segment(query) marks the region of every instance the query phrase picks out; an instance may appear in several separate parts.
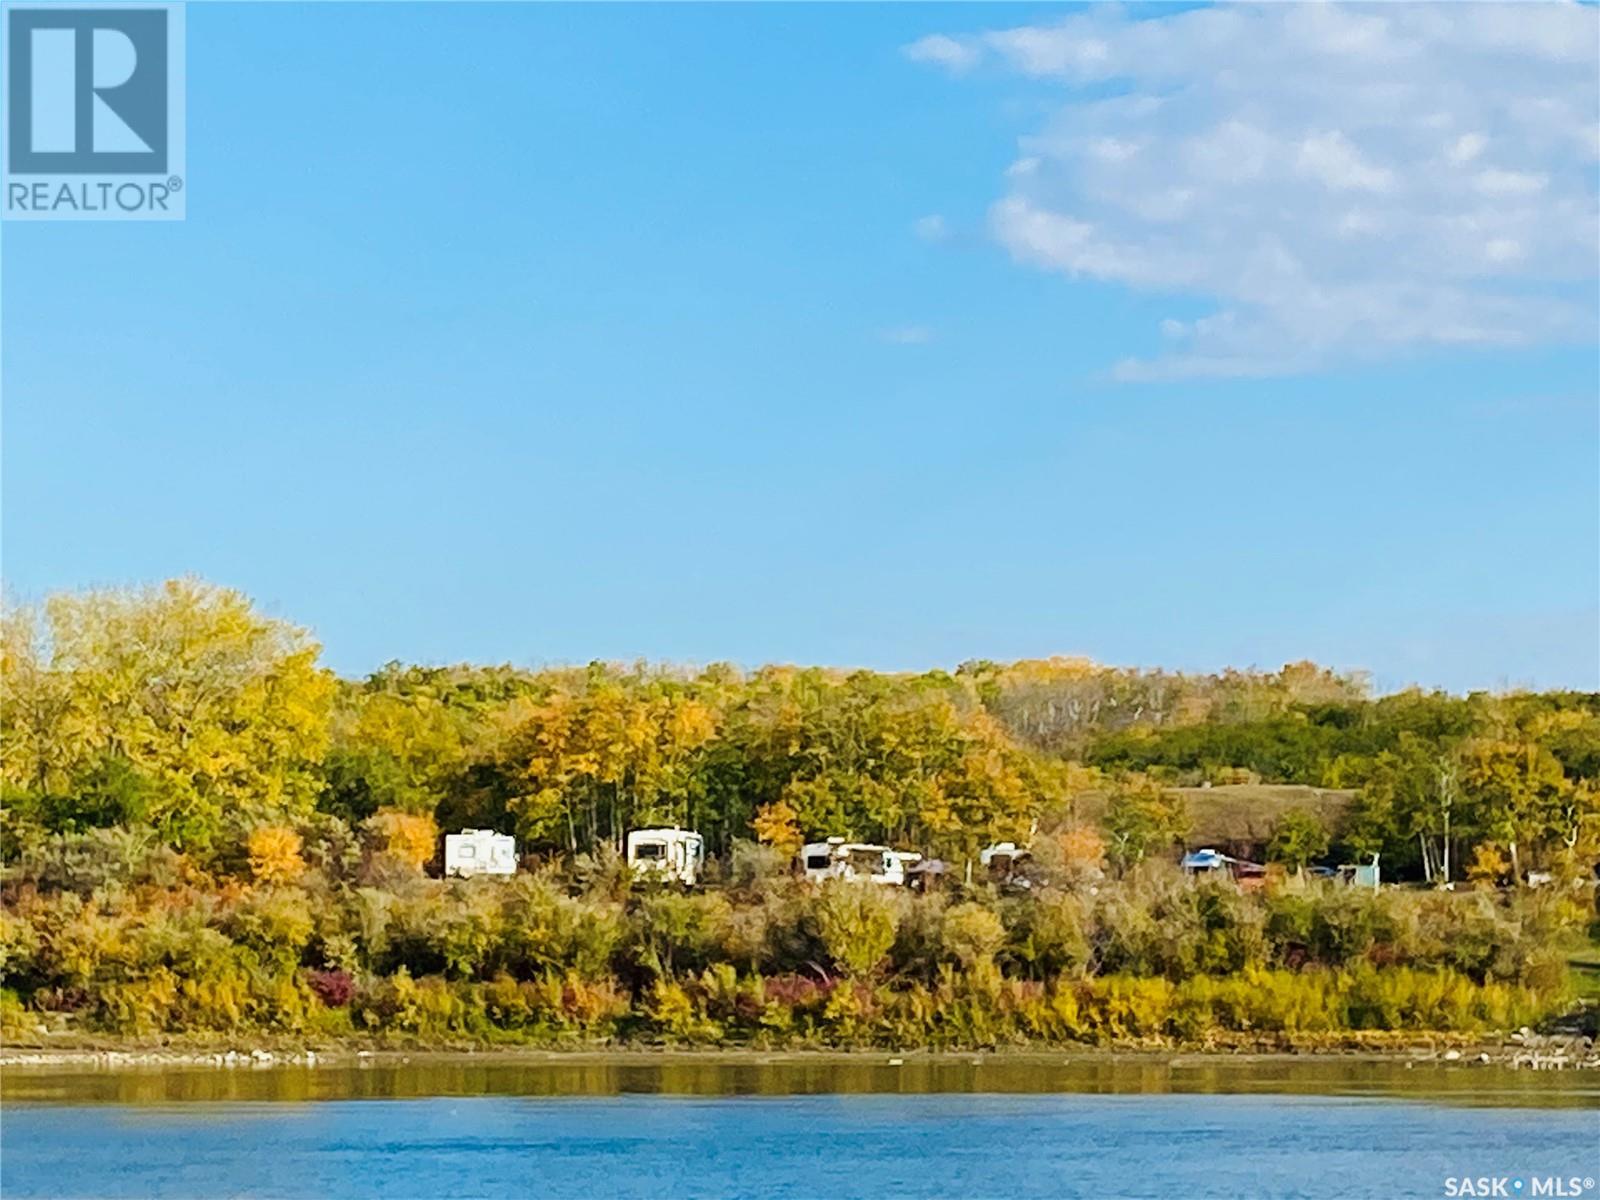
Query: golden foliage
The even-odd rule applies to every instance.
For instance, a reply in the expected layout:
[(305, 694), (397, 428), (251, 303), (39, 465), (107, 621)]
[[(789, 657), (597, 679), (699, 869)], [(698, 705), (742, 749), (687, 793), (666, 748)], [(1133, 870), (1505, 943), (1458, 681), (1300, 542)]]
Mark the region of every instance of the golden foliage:
[(269, 884), (287, 883), (296, 879), (305, 871), (305, 863), (301, 857), (302, 839), (294, 829), (279, 825), (262, 825), (251, 831), (246, 842), (252, 876), (258, 883)]
[(803, 842), (803, 835), (798, 823), (796, 810), (784, 799), (780, 798), (759, 808), (752, 819), (752, 827), (758, 841), (787, 854), (793, 854), (799, 851)]
[(1473, 858), (1466, 868), (1467, 879), (1480, 886), (1493, 887), (1509, 874), (1511, 869), (1510, 863), (1498, 847), (1488, 841), (1477, 844)]
[(316, 769), (326, 751), (333, 676), (315, 664), (320, 648), (301, 628), (259, 614), (242, 593), (183, 578), (153, 588), (56, 594), (39, 609), (7, 609), (3, 652), (6, 694), (0, 738), (4, 783), (41, 792), (65, 791), (110, 763), (141, 784), (139, 818), (155, 825), (180, 846), (213, 843), (224, 813), (244, 805), (309, 812), (320, 784)]
[(1097, 829), (1090, 825), (1078, 825), (1060, 832), (1057, 836), (1064, 866), (1070, 870), (1087, 872), (1103, 870), (1105, 865), (1105, 846), (1104, 839)]
[(438, 827), (432, 815), (406, 813), (391, 809), (382, 809), (367, 821), (365, 826), (378, 848), (419, 871), (435, 854), (439, 833)]

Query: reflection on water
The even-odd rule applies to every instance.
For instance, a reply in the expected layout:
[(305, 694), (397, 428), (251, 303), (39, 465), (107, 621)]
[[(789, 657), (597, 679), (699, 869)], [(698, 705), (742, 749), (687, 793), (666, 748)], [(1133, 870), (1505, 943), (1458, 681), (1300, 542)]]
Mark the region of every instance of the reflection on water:
[(884, 1093), (1281, 1094), (1415, 1098), (1461, 1105), (1507, 1107), (1600, 1107), (1600, 1079), (1591, 1074), (1517, 1071), (1506, 1068), (1346, 1059), (1080, 1058), (1029, 1056), (907, 1056), (897, 1066), (890, 1056), (660, 1056), (553, 1055), (526, 1059), (419, 1054), (404, 1062), (384, 1057), (360, 1064), (235, 1069), (189, 1068), (41, 1070), (15, 1067), (0, 1074), (0, 1097), (6, 1102), (157, 1104), (185, 1101), (315, 1101), (499, 1095), (545, 1097), (640, 1095), (763, 1096)]

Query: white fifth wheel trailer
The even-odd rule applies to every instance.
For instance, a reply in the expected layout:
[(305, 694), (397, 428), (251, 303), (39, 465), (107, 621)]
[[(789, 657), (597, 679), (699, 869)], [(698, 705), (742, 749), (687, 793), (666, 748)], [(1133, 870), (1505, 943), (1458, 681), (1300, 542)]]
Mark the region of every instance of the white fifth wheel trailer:
[(628, 866), (640, 874), (650, 874), (689, 886), (695, 886), (704, 863), (704, 838), (697, 832), (673, 828), (633, 830), (627, 835), (626, 852)]
[(822, 842), (806, 844), (802, 849), (801, 860), (804, 878), (818, 883), (833, 878), (895, 886), (906, 883), (906, 869), (922, 858), (915, 852), (899, 851), (883, 845), (848, 842), (838, 836)]
[(515, 838), (489, 830), (468, 829), (456, 834), (447, 835), (444, 840), (444, 874), (448, 877), (469, 877), (481, 875), (513, 876), (518, 868)]

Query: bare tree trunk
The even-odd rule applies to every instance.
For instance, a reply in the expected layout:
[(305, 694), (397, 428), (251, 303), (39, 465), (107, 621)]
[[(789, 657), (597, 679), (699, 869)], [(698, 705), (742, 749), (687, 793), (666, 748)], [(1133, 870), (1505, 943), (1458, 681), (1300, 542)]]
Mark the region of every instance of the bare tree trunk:
[(1450, 817), (1451, 809), (1448, 803), (1444, 807), (1443, 867), (1442, 869), (1443, 879), (1447, 885), (1450, 881)]

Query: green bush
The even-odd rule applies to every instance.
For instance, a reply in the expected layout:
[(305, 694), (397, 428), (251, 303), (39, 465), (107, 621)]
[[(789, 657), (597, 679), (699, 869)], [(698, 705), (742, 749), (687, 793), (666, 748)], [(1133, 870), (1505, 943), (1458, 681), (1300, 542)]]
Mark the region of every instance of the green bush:
[(945, 912), (942, 930), (942, 942), (946, 954), (968, 970), (993, 964), (995, 954), (1005, 942), (1006, 931), (999, 916), (988, 908), (973, 902), (965, 902), (953, 906)]
[(849, 976), (859, 978), (872, 974), (884, 960), (894, 944), (898, 918), (896, 898), (874, 885), (835, 880), (824, 883), (811, 907), (819, 939), (835, 966)]

